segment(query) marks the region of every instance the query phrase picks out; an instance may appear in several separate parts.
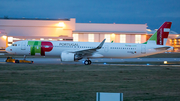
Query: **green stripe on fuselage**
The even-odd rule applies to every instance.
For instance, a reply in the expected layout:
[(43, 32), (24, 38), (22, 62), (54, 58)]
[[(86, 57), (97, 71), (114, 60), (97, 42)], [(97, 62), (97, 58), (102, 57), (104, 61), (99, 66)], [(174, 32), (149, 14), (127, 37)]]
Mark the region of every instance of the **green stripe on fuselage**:
[(30, 49), (31, 55), (35, 55), (35, 53), (41, 53), (41, 41), (28, 41), (28, 45), (30, 45)]

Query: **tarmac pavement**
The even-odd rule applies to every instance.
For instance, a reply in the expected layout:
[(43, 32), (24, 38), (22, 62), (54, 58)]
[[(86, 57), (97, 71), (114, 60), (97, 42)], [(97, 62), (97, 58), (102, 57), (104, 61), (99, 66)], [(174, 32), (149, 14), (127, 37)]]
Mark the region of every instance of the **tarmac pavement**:
[[(166, 61), (171, 62), (180, 62), (180, 58), (138, 58), (122, 59), (106, 58), (99, 58), (97, 59), (91, 59), (93, 65), (94, 64), (105, 64), (109, 63), (113, 62), (111, 63), (115, 63), (118, 62), (116, 63), (131, 62), (148, 62), (146, 63), (151, 62), (162, 62)], [(34, 61), (34, 64), (84, 64), (82, 63), (86, 60), (84, 59), (83, 59), (77, 62), (62, 62), (60, 58), (27, 58), (27, 60)], [(6, 58), (0, 58), (0, 63), (5, 63)], [(15, 58), (21, 60), (24, 58)]]

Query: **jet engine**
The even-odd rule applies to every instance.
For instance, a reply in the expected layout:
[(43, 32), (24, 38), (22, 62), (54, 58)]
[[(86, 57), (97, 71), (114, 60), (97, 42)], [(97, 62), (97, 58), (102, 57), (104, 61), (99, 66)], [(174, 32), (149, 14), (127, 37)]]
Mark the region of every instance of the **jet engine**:
[(84, 56), (80, 55), (74, 53), (62, 52), (61, 55), (61, 61), (76, 61), (82, 59), (83, 57)]

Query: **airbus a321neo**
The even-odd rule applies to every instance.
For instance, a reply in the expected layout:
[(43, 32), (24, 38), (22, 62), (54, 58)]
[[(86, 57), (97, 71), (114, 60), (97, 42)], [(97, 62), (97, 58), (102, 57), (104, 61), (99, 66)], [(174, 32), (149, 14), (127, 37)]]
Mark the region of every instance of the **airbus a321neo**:
[(169, 33), (172, 22), (165, 22), (149, 39), (147, 42), (141, 44), (131, 43), (105, 43), (105, 38), (101, 43), (97, 42), (78, 42), (68, 41), (70, 42), (64, 41), (32, 41), (26, 40), (22, 41), (18, 41), (14, 43), (10, 46), (6, 48), (6, 51), (11, 54), (24, 55), (32, 55), (51, 56), (60, 56), (62, 62), (63, 61), (77, 61), (83, 59), (88, 59), (84, 61), (85, 66), (86, 65), (90, 65), (91, 63), (91, 58), (132, 58), (146, 56), (164, 52), (168, 50), (172, 50), (174, 48), (170, 46), (166, 46), (166, 43)]

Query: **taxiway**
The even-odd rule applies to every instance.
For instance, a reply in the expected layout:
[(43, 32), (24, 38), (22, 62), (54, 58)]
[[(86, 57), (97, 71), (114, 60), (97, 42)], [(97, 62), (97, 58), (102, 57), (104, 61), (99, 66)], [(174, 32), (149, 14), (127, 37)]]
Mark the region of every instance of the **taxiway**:
[[(101, 64), (112, 63), (116, 63), (131, 62), (145, 62), (143, 63), (148, 62), (146, 63), (153, 62), (162, 62), (166, 61), (171, 62), (180, 62), (180, 58), (138, 58), (122, 59), (115, 59), (109, 58), (111, 59), (107, 58), (100, 58), (96, 59), (91, 59), (93, 65), (94, 64)], [(47, 58), (41, 57), (43, 58), (27, 58), (27, 60), (35, 61), (34, 62), (34, 64), (83, 64), (84, 60), (83, 59), (77, 62), (62, 62), (60, 58)], [(6, 58), (0, 58), (0, 63), (5, 63)], [(24, 59), (22, 58), (15, 58), (18, 59)]]

